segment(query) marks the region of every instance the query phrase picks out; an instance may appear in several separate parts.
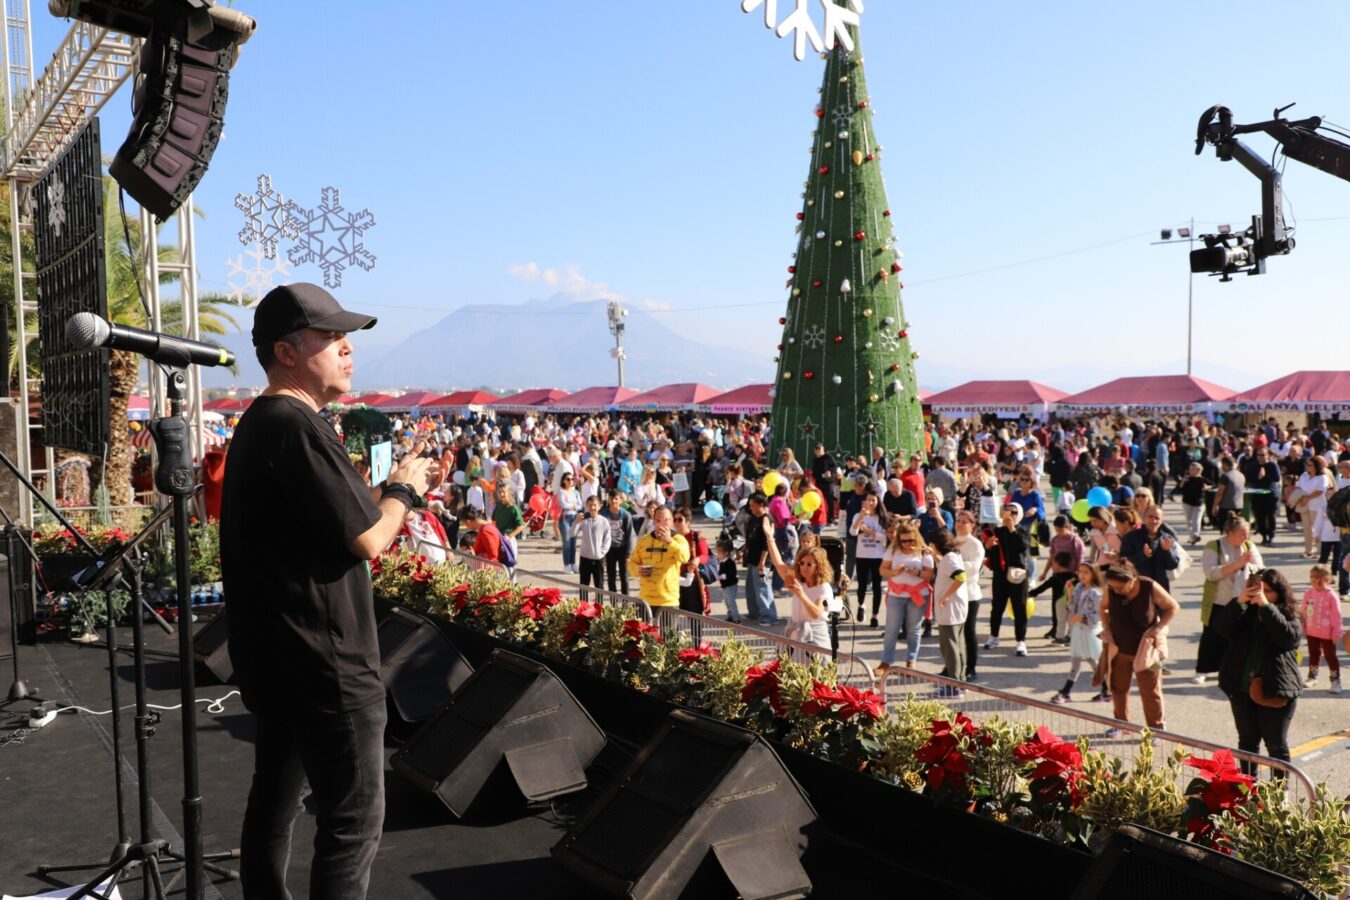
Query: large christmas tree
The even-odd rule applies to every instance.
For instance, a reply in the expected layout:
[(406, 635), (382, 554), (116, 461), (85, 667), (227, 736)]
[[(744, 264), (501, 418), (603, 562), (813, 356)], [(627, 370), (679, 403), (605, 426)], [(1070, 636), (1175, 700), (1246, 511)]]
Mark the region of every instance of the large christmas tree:
[(825, 53), (826, 65), (816, 116), (811, 166), (797, 228), (800, 237), (788, 280), (790, 289), (774, 383), (772, 416), (775, 450), (790, 446), (802, 460), (819, 441), (840, 461), (845, 454), (869, 453), (877, 445), (891, 454), (922, 449), (922, 416), (908, 327), (901, 303), (902, 254), (897, 247), (881, 172), (882, 149), (874, 132), (860, 44), (854, 29), (854, 52), (840, 44)]

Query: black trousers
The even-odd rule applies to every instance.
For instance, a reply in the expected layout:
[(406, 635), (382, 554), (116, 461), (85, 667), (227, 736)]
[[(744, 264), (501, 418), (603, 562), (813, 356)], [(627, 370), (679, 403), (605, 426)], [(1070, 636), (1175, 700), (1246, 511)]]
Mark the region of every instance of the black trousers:
[[(616, 592), (627, 594), (629, 590), (627, 565), (628, 555), (623, 547), (609, 549), (604, 561), (607, 574), (607, 589), (611, 592)], [(616, 579), (619, 586), (616, 588)]]
[[(590, 559), (578, 554), (580, 585), (584, 588), (588, 584), (598, 589), (605, 589), (604, 581), (606, 561), (607, 557), (598, 559)], [(579, 593), (582, 600), (589, 598), (584, 589)]]
[(1019, 642), (1026, 640), (1027, 624), (1027, 581), (1014, 585), (996, 572), (992, 586), (993, 598), (990, 617), (990, 626), (991, 636), (998, 638), (1006, 608), (1011, 604), (1014, 621), (1014, 638)]
[[(1287, 734), (1298, 702), (1296, 698), (1281, 708), (1266, 707), (1255, 703), (1246, 695), (1236, 695), (1229, 698), (1238, 735), (1238, 749), (1252, 753), (1258, 753), (1260, 745), (1264, 741), (1267, 756), (1289, 762), (1291, 757)], [(1241, 762), (1243, 773), (1253, 774), (1251, 763)], [(1275, 777), (1284, 777), (1283, 770), (1274, 770)]]
[(286, 882), (293, 822), (301, 808), (302, 789), (308, 781), (316, 807), (317, 830), (309, 885), (310, 898), (364, 898), (382, 830), (385, 809), (383, 741), (387, 715), (384, 698), (377, 703), (348, 713), (319, 713), (298, 705), (256, 716), (255, 771), (248, 798), (240, 846), (243, 895), (251, 900), (290, 900)]
[(1276, 530), (1276, 495), (1273, 493), (1269, 495), (1253, 494), (1251, 499), (1253, 518), (1253, 531), (1267, 540), (1273, 540)]
[[(980, 601), (973, 601), (968, 604), (967, 617), (963, 626), (963, 634), (965, 645), (965, 662), (966, 672), (961, 674), (968, 678), (976, 674), (976, 665), (979, 647), (977, 639), (977, 620)], [(955, 674), (950, 677), (960, 677)]]
[(880, 574), (881, 558), (872, 559), (859, 557), (856, 561), (857, 583), (857, 598), (859, 607), (864, 606), (865, 596), (870, 585), (872, 596), (871, 614), (873, 618), (879, 616), (883, 593), (883, 580)]

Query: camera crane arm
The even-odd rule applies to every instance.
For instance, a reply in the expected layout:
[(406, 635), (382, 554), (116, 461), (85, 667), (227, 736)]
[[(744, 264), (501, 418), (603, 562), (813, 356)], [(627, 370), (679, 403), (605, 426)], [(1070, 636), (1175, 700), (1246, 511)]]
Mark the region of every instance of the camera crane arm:
[(1283, 119), (1281, 115), (1289, 106), (1275, 110), (1273, 120), (1243, 125), (1234, 125), (1231, 110), (1216, 104), (1202, 113), (1197, 129), (1195, 153), (1199, 155), (1207, 144), (1214, 145), (1219, 160), (1235, 160), (1260, 180), (1262, 187), (1262, 214), (1253, 217), (1251, 228), (1239, 235), (1203, 235), (1207, 249), (1192, 252), (1191, 271), (1220, 274), (1222, 280), (1229, 280), (1233, 272), (1245, 270), (1251, 275), (1264, 273), (1266, 257), (1287, 254), (1294, 248), (1294, 239), (1287, 234), (1282, 211), (1281, 173), (1237, 138), (1243, 134), (1266, 133), (1281, 144), (1286, 156), (1350, 182), (1350, 145), (1318, 133), (1323, 120), (1316, 116), (1298, 120)]

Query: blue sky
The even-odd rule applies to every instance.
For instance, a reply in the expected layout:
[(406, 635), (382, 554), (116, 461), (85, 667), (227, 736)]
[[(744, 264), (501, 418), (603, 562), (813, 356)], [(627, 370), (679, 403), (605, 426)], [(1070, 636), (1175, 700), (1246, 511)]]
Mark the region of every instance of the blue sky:
[[(379, 223), (365, 237), (379, 261), (373, 271), (348, 270), (337, 294), (344, 304), (379, 314), (381, 326), (364, 340), (372, 353), (467, 303), (521, 303), (561, 288), (658, 310), (675, 330), (763, 357), (766, 381), (778, 329), (822, 62), (812, 55), (802, 63), (735, 0), (662, 3), (573, 2), (403, 3), (375, 16), (369, 4), (238, 2), (261, 23), (232, 76), (224, 139), (196, 198), (206, 214), (197, 231), (204, 290), (226, 290), (226, 260), (241, 253), (234, 197), (265, 171), (285, 195), (313, 206), (325, 184), (338, 186), (347, 209), (370, 208)], [(1185, 356), (1186, 261), (1184, 248), (1149, 246), (1160, 228), (1195, 219), (1201, 232), (1223, 221), (1242, 228), (1259, 209), (1258, 182), (1235, 164), (1191, 154), (1196, 119), (1211, 103), (1230, 105), (1239, 121), (1267, 119), (1274, 107), (1298, 101), (1291, 114), (1350, 124), (1349, 5), (1333, 0), (1183, 4), (1158, 0), (1128, 4), (965, 2), (926, 4), (871, 0), (862, 18), (864, 53), (889, 196), (906, 262), (904, 302), (920, 358), (919, 383), (936, 386), (994, 373), (1061, 381), (1180, 369)], [(1348, 302), (1344, 261), (1350, 248), (1350, 184), (1291, 162), (1284, 185), (1298, 223), (1298, 249), (1259, 278), (1195, 279), (1197, 375), (1251, 375), (1237, 390), (1297, 368), (1344, 367), (1335, 313)], [(34, 3), (36, 61), (43, 66), (68, 26)], [(128, 124), (126, 87), (103, 115), (105, 155), (113, 153)], [(296, 279), (321, 281), (319, 269), (293, 266)], [(1273, 143), (1254, 136), (1252, 146), (1267, 155)]]

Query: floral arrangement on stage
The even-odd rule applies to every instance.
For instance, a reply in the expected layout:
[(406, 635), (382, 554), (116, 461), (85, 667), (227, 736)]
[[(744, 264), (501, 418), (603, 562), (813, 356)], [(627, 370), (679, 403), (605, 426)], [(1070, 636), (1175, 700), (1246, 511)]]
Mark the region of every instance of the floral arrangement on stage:
[[(943, 703), (912, 693), (888, 710), (879, 694), (840, 683), (833, 663), (817, 660), (767, 659), (734, 639), (718, 644), (694, 643), (685, 631), (659, 628), (631, 615), (632, 610), (564, 596), (560, 588), (522, 587), (494, 568), (472, 570), (460, 563), (434, 564), (406, 550), (384, 555), (371, 564), (376, 594), (679, 705), (740, 725), (790, 747), (1056, 842), (1095, 850), (1120, 825), (1131, 822), (1182, 837), (1294, 878), (1318, 893), (1338, 897), (1350, 884), (1341, 866), (1350, 864), (1350, 816), (1323, 785), (1311, 802), (1291, 802), (1279, 782), (1257, 782), (1242, 773), (1227, 750), (1205, 760), (1178, 750), (1160, 760), (1146, 730), (1133, 766), (1092, 748), (1088, 740), (1065, 741), (1046, 728), (992, 718), (979, 724)], [(1184, 792), (1178, 785), (1187, 766), (1199, 772)]]

